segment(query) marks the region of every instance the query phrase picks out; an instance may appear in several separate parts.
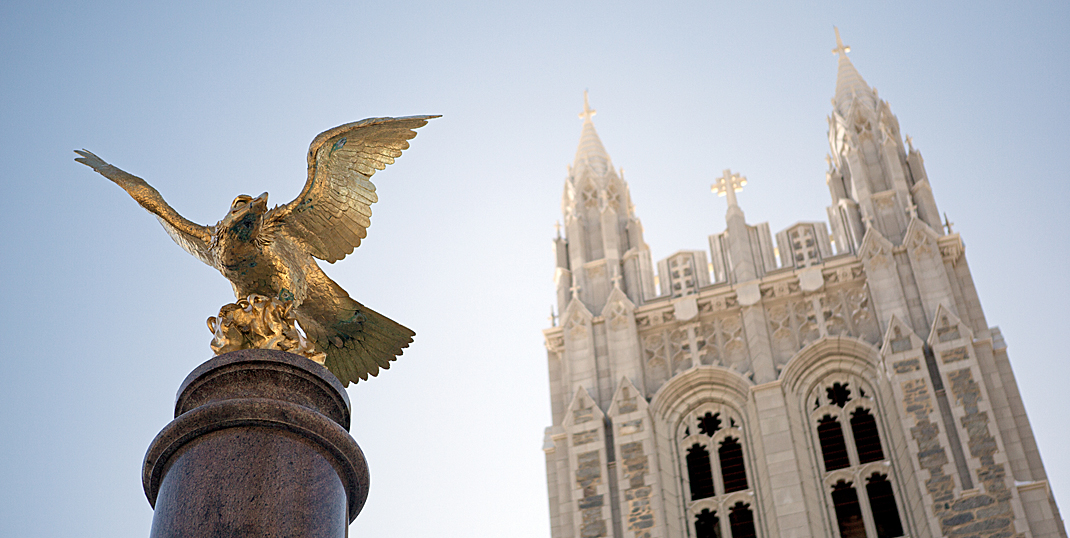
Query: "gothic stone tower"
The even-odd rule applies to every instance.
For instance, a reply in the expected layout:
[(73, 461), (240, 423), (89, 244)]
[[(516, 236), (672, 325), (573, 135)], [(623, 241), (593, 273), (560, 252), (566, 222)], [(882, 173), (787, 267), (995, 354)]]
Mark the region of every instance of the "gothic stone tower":
[(748, 225), (735, 196), (746, 180), (726, 170), (713, 188), (728, 199), (725, 231), (710, 236), (709, 262), (705, 251), (680, 251), (657, 264), (658, 282), (626, 184), (597, 136), (585, 98), (580, 144), (566, 180), (562, 205), (566, 230), (554, 240), (559, 323), (544, 331), (548, 353), (553, 425), (546, 430), (545, 444), (552, 535), (556, 538), (927, 537), (1066, 537), (998, 328), (987, 325), (958, 233), (942, 225), (920, 153), (901, 138), (897, 118), (854, 68), (837, 33), (838, 76), (829, 127), (829, 223), (800, 222), (776, 234), (776, 253), (768, 224)]

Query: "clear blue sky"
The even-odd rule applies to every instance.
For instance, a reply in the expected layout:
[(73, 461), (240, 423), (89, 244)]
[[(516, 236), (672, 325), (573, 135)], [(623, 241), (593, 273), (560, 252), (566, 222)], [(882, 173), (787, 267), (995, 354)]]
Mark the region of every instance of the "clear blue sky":
[(725, 167), (744, 173), (751, 183), (738, 197), (750, 223), (769, 221), (774, 232), (800, 220), (824, 220), (826, 132), (836, 70), (832, 25), (838, 25), (857, 69), (889, 104), (924, 156), (938, 204), (961, 232), (989, 323), (1001, 326), (1056, 497), (1070, 510), (1070, 435), (1066, 427), (1070, 362), (1065, 344), (1070, 186), (1070, 6), (1065, 1), (1012, 4), (911, 2), (704, 2), (645, 4), (630, 2), (326, 2), (289, 6), (260, 2), (10, 2), (0, 4), (0, 340), (4, 345), (0, 392), (0, 536), (143, 537), (152, 518), (140, 484), (141, 457), (153, 437), (171, 418), (174, 392), (187, 373), (210, 356), (205, 319), (233, 297), (225, 279), (172, 244), (157, 222), (110, 182), (74, 162), (71, 150), (84, 147), (153, 184), (185, 217), (208, 225), (222, 218), (235, 194), (270, 191), (272, 204), (288, 202), (304, 184), (306, 147), (316, 133), (372, 115), (444, 114), (422, 130), (400, 161), (375, 177), (380, 196), (368, 239), (352, 256), (324, 270), (362, 302), (417, 330), (416, 342), (389, 372), (349, 390), (355, 407), (353, 433), (371, 461), (372, 495), (352, 529), (355, 536), (549, 536), (541, 440), (550, 419), (542, 331), (553, 296), (550, 246), (565, 174), (578, 142), (583, 89), (589, 89), (597, 128), (616, 166), (623, 167), (656, 260), (680, 249), (705, 249), (705, 236), (724, 230), (724, 201), (709, 194), (709, 184)]

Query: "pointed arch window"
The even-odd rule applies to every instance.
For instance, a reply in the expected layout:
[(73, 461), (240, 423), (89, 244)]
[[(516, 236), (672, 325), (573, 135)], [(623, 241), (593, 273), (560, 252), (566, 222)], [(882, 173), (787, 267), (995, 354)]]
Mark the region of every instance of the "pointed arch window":
[(828, 492), (829, 508), (837, 523), (840, 538), (894, 538), (903, 536), (904, 530), (895, 494), (895, 486), (886, 470), (893, 465), (886, 457), (881, 438), (880, 415), (871, 388), (855, 376), (839, 374), (816, 387), (804, 397), (804, 402), (813, 402), (810, 418), (816, 443), (820, 448), (825, 471), (824, 488)]
[(866, 408), (858, 408), (852, 414), (850, 422), (853, 436), (858, 455), (859, 462), (863, 464), (883, 460), (884, 456), (875, 419), (871, 413)]
[(817, 429), (826, 472), (848, 467), (850, 463), (847, 449), (842, 429), (838, 421), (830, 415), (825, 415), (819, 422)]
[(712, 512), (708, 509), (704, 509), (696, 515), (694, 523), (696, 538), (721, 538), (719, 518), (716, 516), (716, 512)]
[(692, 500), (698, 500), (715, 496), (713, 475), (710, 463), (709, 453), (706, 448), (696, 443), (689, 449), (686, 457)]
[(725, 493), (746, 490), (748, 487), (745, 467), (742, 447), (736, 438), (726, 437), (718, 450)]
[(891, 483), (887, 479), (886, 475), (875, 473), (868, 479), (866, 488), (869, 504), (873, 517), (877, 538), (895, 538), (904, 534)]
[(731, 533), (732, 538), (755, 538), (757, 535), (752, 512), (747, 504), (738, 501), (730, 510), (729, 516)]
[(678, 424), (680, 465), (686, 469), (688, 484), (684, 485), (684, 491), (690, 491), (690, 497), (685, 500), (685, 507), (693, 520), (696, 538), (710, 537), (725, 538), (758, 538), (753, 491), (748, 481), (748, 454), (741, 415), (726, 407), (713, 404), (706, 404), (695, 410)]
[(862, 512), (857, 493), (852, 484), (841, 480), (832, 489), (832, 498), (839, 530), (841, 538), (867, 538)]

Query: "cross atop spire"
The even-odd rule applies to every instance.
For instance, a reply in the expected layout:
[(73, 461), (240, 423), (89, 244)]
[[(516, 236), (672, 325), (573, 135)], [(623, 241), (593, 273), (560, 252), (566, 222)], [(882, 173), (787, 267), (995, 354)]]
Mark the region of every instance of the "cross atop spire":
[(737, 174), (733, 174), (729, 169), (725, 169), (723, 173), (722, 177), (716, 179), (715, 183), (711, 187), (711, 191), (715, 193), (719, 196), (726, 196), (729, 207), (738, 206), (735, 192), (741, 192), (743, 186), (747, 184), (746, 178)]
[(596, 132), (591, 117), (597, 112), (589, 106), (588, 92), (584, 90), (584, 109), (578, 116), (583, 120), (579, 145), (570, 175), (589, 165), (596, 175), (600, 176), (612, 171), (611, 161)]
[(871, 109), (877, 105), (877, 97), (875, 91), (869, 87), (853, 65), (847, 54), (851, 49), (843, 43), (838, 28), (834, 26), (837, 46), (831, 50), (838, 58), (837, 80), (833, 105), (841, 115), (846, 116), (851, 107), (852, 103), (859, 102), (864, 104)]
[(579, 114), (579, 118), (583, 119), (586, 122), (591, 121), (591, 117), (595, 115), (597, 111), (590, 108), (588, 98), (588, 92), (586, 89), (584, 92), (584, 110)]
[(836, 34), (837, 47), (831, 50), (835, 54), (837, 54), (842, 57), (845, 57), (847, 53), (851, 50), (849, 46), (845, 46), (843, 43), (839, 33), (838, 28), (834, 25), (835, 36)]

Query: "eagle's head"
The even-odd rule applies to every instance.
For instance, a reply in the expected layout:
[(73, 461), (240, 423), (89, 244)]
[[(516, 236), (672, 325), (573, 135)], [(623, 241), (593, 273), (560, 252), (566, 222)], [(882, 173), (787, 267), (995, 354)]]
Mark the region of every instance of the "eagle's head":
[(236, 197), (232, 203), (230, 211), (217, 226), (218, 230), (225, 231), (232, 239), (242, 242), (248, 242), (254, 240), (258, 235), (263, 216), (267, 211), (268, 192), (264, 192), (256, 198), (243, 194)]

